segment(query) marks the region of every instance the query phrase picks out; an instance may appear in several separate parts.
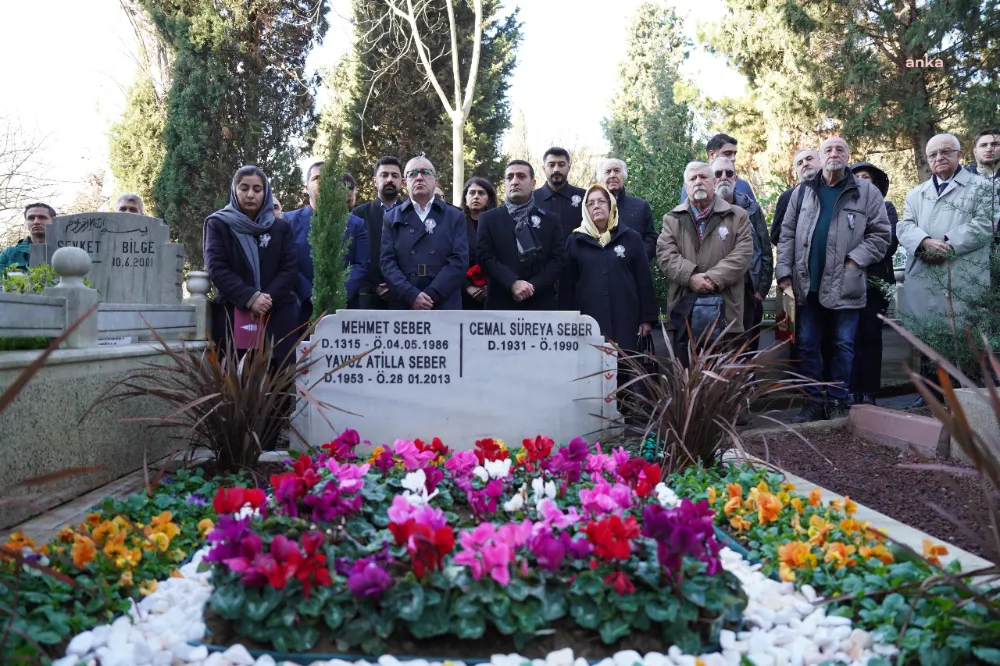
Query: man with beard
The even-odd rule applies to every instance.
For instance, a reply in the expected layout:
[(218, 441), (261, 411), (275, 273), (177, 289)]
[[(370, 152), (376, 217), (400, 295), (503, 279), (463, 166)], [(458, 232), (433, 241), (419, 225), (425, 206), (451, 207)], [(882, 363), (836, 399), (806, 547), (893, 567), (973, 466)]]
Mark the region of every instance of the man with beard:
[[(976, 137), (973, 144), (973, 150), (975, 162), (967, 166), (966, 170), (983, 177), (989, 182), (994, 204), (1000, 207), (1000, 129), (993, 129), (982, 130)], [(994, 231), (994, 246), (1000, 245), (1000, 228)], [(990, 214), (992, 218), (996, 218), (996, 206)]]
[(557, 310), (558, 306), (555, 286), (563, 267), (566, 235), (558, 217), (554, 213), (537, 207), (532, 190), (535, 184), (533, 167), (527, 162), (522, 160), (512, 160), (505, 170), (505, 204), (483, 213), (479, 217), (477, 237), (478, 260), (488, 278), (485, 310)]
[[(793, 155), (793, 165), (800, 183), (813, 177), (819, 169), (819, 152), (809, 148), (800, 148)], [(787, 209), (788, 202), (795, 187), (788, 189), (780, 195), (777, 201), (770, 229), (770, 241), (772, 246), (778, 246), (783, 217)]]
[(644, 199), (627, 194), (625, 188), (625, 183), (627, 176), (627, 168), (624, 161), (612, 157), (599, 161), (596, 174), (598, 182), (611, 192), (615, 196), (619, 217), (619, 223), (639, 233), (643, 241), (643, 245), (647, 260), (652, 260), (656, 256), (657, 236), (653, 226), (651, 205)]
[[(735, 163), (738, 150), (738, 140), (722, 132), (711, 137), (705, 146), (709, 165), (718, 157), (726, 157)], [(750, 199), (756, 201), (755, 196), (749, 183), (743, 179), (737, 178), (735, 191), (744, 195)], [(681, 199), (682, 204), (686, 199), (687, 195), (686, 184), (682, 184)]]
[(568, 177), (571, 167), (571, 156), (564, 148), (554, 146), (548, 149), (543, 156), (543, 169), (547, 182), (533, 193), (538, 206), (555, 214), (562, 223), (564, 235), (568, 237), (582, 222), (582, 199), (585, 191), (568, 183)]
[(712, 163), (712, 167), (717, 196), (728, 203), (743, 209), (748, 213), (753, 243), (753, 254), (745, 278), (743, 308), (743, 325), (749, 343), (748, 351), (756, 352), (759, 345), (759, 331), (755, 329), (760, 325), (763, 317), (763, 302), (770, 288), (773, 275), (773, 262), (772, 249), (767, 232), (762, 210), (758, 204), (742, 193), (734, 191), (737, 179), (735, 164), (729, 158), (718, 157)]
[(831, 382), (824, 394), (822, 385), (805, 386), (807, 399), (801, 411), (792, 421), (797, 423), (845, 416), (849, 405), (848, 394), (859, 315), (867, 300), (866, 267), (883, 259), (890, 243), (890, 228), (882, 195), (873, 183), (855, 177), (848, 168), (849, 146), (842, 138), (834, 136), (824, 140), (820, 150), (821, 173), (796, 186), (783, 219), (777, 257), (778, 289), (793, 288), (797, 304), (797, 333), (801, 374), (817, 383), (823, 381), (822, 345), (825, 337), (832, 337)]
[(26, 206), (24, 210), (25, 227), (29, 234), (15, 245), (7, 248), (0, 252), (0, 273), (9, 270), (27, 270), (30, 264), (30, 249), (32, 244), (41, 244), (45, 242), (45, 226), (51, 223), (57, 212), (50, 205), (43, 203), (33, 203)]
[(466, 221), (462, 211), (433, 196), (437, 180), (434, 166), (425, 156), (411, 158), (404, 169), (409, 199), (386, 213), (382, 230), (380, 260), (382, 274), (389, 289), (389, 305), (390, 309), (433, 310), (462, 310), (462, 289), (468, 267), (469, 252)]
[(364, 220), (368, 237), (370, 258), (367, 271), (362, 280), (359, 300), (361, 309), (387, 309), (389, 291), (381, 272), (380, 263), (381, 239), (385, 215), (401, 203), (399, 196), (402, 183), (402, 163), (394, 156), (383, 156), (376, 162), (373, 179), (377, 195), (375, 200), (361, 205), (354, 209), (353, 213)]

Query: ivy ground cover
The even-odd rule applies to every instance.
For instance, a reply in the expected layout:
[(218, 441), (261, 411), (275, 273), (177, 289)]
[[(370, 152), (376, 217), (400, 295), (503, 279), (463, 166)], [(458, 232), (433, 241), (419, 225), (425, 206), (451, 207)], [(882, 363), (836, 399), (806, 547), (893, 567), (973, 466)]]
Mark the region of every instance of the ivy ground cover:
[(624, 637), (633, 650), (666, 652), (672, 645), (692, 655), (718, 643), (723, 631), (738, 628), (747, 600), (739, 579), (722, 568), (709, 502), (678, 499), (661, 481), (659, 467), (620, 449), (605, 451), (578, 438), (561, 447), (541, 435), (512, 454), (500, 440), (481, 440), (473, 450), (452, 453), (439, 441), (399, 441), (357, 458), (358, 434), (350, 431), (315, 455), (298, 457), (286, 472), (271, 477), (272, 493), (267, 498), (239, 488), (220, 491), (215, 503), (221, 514), (207, 538), (211, 548), (205, 558), (214, 588), (209, 604), (210, 643), (225, 640), (287, 652), (363, 652), (367, 654), (447, 654), (458, 649), (464, 657), (513, 652), (545, 654), (553, 644), (580, 645), (583, 656), (608, 656)]

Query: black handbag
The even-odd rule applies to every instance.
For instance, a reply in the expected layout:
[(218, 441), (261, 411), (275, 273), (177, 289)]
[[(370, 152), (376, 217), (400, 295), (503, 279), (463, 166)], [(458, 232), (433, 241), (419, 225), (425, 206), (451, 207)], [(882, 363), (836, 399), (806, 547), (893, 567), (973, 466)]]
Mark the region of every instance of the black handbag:
[(640, 356), (639, 359), (644, 368), (651, 369), (656, 367), (655, 354), (655, 348), (652, 333), (644, 335), (637, 336), (636, 351)]

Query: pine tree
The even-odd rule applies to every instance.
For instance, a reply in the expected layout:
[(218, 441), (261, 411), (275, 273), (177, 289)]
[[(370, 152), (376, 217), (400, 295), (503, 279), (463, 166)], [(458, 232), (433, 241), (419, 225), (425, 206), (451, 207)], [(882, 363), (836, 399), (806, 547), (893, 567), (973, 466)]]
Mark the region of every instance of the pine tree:
[[(404, 161), (422, 152), (434, 163), (444, 190), (451, 186), (452, 122), (442, 110), (440, 100), (427, 82), (416, 55), (403, 34), (387, 19), (384, 3), (377, 0), (353, 0), (357, 36), (350, 75), (347, 80), (349, 100), (340, 109), (340, 121), (326, 121), (326, 132), (338, 126), (344, 136), (346, 170), (358, 177), (360, 197), (370, 199), (375, 196), (371, 179), (367, 177), (379, 156), (395, 155)], [(501, 149), (501, 137), (511, 120), (507, 93), (515, 64), (515, 50), (522, 34), (516, 11), (501, 17), (501, 0), (484, 0), (484, 25), (475, 96), (470, 115), (465, 125), (464, 150), (466, 177), (478, 175), (499, 183), (506, 161)], [(434, 70), (441, 80), (451, 80), (450, 40), (443, 2), (432, 0), (427, 15), (429, 23), (420, 32), (432, 56)], [(459, 55), (460, 71), (467, 71), (472, 51), (473, 11), (464, 3), (455, 3), (456, 21), (460, 44)]]
[(111, 127), (109, 134), (109, 160), (119, 193), (129, 192), (138, 194), (144, 200), (147, 214), (157, 215), (153, 193), (162, 165), (165, 151), (163, 133), (167, 117), (165, 100), (158, 97), (152, 80), (143, 73), (127, 92), (125, 109), (120, 120)]
[(347, 301), (346, 284), (349, 268), (344, 266), (343, 258), (347, 249), (344, 244), (344, 236), (348, 219), (347, 188), (340, 180), (341, 170), (337, 148), (334, 144), (328, 153), (322, 169), (316, 210), (312, 218), (309, 236), (310, 248), (324, 248), (323, 252), (314, 253), (313, 304), (313, 317), (317, 318), (324, 313), (333, 314), (339, 309), (346, 309)]
[(312, 134), (314, 123), (313, 94), (318, 82), (305, 74), (305, 57), (326, 32), (326, 0), (140, 0), (160, 36), (169, 44), (173, 55), (172, 79), (163, 138), (165, 154), (153, 191), (155, 211), (169, 224), (175, 237), (186, 245), (187, 257), (194, 266), (202, 263), (202, 227), (205, 216), (227, 203), (232, 175), (241, 165), (256, 164), (268, 174), (274, 193), (287, 204), (301, 196), (301, 173), (296, 164)]

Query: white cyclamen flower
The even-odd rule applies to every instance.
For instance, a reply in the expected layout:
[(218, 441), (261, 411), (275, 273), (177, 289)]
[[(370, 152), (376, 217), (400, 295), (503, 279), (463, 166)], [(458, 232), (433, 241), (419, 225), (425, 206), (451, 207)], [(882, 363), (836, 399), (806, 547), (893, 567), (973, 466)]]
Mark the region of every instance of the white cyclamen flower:
[(679, 504), (679, 498), (665, 483), (661, 482), (656, 485), (654, 489), (657, 495), (657, 499), (662, 506), (669, 508), (673, 508)]
[(412, 506), (424, 506), (440, 492), (436, 489), (429, 495), (426, 488), (426, 476), (424, 470), (420, 469), (409, 473), (403, 478), (402, 485), (405, 491), (403, 495)]
[(507, 512), (515, 512), (521, 510), (524, 505), (524, 498), (520, 493), (515, 495), (509, 500), (503, 504), (503, 509)]
[(494, 461), (488, 460), (483, 463), (490, 478), (495, 479), (500, 479), (509, 476), (512, 463), (511, 459), (507, 458), (508, 459)]
[(489, 474), (484, 466), (477, 466), (473, 471), (473, 475), (477, 477), (485, 483), (489, 480)]
[(551, 499), (555, 499), (557, 493), (554, 481), (550, 480), (545, 483), (541, 478), (537, 477), (532, 480), (531, 484), (533, 492), (533, 503), (537, 505), (545, 498)]

